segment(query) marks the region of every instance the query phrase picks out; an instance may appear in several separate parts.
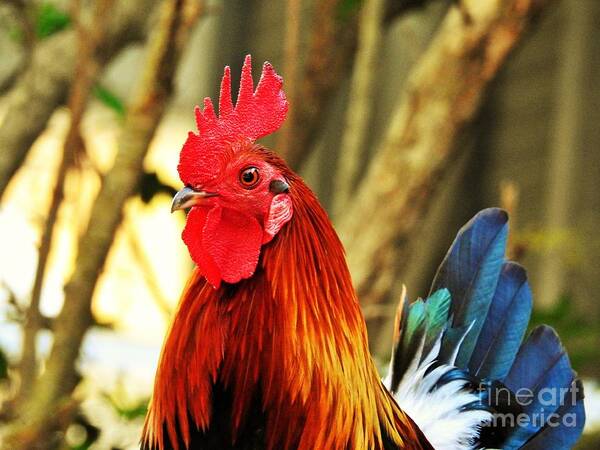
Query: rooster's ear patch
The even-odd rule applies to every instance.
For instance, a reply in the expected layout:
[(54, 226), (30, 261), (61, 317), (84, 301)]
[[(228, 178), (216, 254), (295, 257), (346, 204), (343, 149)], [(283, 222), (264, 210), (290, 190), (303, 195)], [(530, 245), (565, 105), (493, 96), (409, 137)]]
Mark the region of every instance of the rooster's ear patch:
[(289, 195), (282, 192), (281, 194), (275, 195), (271, 203), (268, 214), (264, 223), (264, 234), (262, 243), (265, 244), (272, 240), (272, 239), (287, 222), (291, 220), (293, 213), (292, 201)]

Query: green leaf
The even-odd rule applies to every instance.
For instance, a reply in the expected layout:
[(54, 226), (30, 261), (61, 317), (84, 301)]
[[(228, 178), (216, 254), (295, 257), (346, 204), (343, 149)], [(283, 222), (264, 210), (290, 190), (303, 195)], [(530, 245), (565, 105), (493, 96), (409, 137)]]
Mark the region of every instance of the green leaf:
[(127, 420), (132, 420), (138, 418), (144, 418), (148, 412), (147, 402), (143, 402), (133, 407), (127, 408), (117, 408), (117, 413), (123, 418)]
[(148, 406), (149, 400), (143, 400), (136, 404), (135, 405), (125, 406), (117, 404), (117, 402), (112, 399), (109, 399), (111, 404), (118, 415), (122, 418), (126, 420), (132, 420), (138, 418), (142, 418), (146, 416), (148, 410)]
[(362, 6), (363, 0), (341, 0), (338, 4), (337, 8), (338, 10), (338, 16), (340, 20), (344, 22), (350, 19), (353, 15), (359, 11)]
[(46, 2), (40, 5), (36, 15), (35, 28), (36, 37), (41, 40), (50, 36), (53, 34), (66, 28), (71, 24), (71, 19), (69, 15), (59, 9), (51, 3)]
[(120, 98), (108, 89), (98, 84), (96, 84), (93, 89), (93, 95), (102, 103), (107, 107), (117, 113), (121, 117), (125, 117), (126, 109), (124, 103)]
[(104, 394), (102, 395), (108, 402), (112, 407), (117, 414), (122, 418), (126, 420), (132, 420), (137, 418), (141, 418), (146, 416), (148, 409), (149, 399), (143, 399), (139, 401), (132, 405), (125, 405), (116, 398), (119, 394), (121, 388), (117, 388), (117, 393), (112, 395)]

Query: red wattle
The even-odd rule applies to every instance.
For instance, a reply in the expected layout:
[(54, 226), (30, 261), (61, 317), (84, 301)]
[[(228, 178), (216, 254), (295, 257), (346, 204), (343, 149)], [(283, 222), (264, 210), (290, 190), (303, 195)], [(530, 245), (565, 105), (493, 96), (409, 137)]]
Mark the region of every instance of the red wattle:
[(202, 244), (201, 235), (206, 225), (207, 218), (210, 208), (196, 207), (190, 210), (187, 217), (186, 225), (182, 233), (182, 238), (188, 249), (191, 257), (207, 280), (212, 285), (216, 288), (220, 287), (221, 279), (221, 274), (213, 259), (206, 251)]
[(187, 246), (192, 258), (208, 281), (217, 289), (222, 281), (229, 283), (236, 283), (253, 275), (259, 259), (263, 235), (262, 229), (258, 221), (253, 217), (215, 204), (211, 209), (197, 207), (192, 209), (188, 215), (186, 226), (183, 232), (183, 239)]

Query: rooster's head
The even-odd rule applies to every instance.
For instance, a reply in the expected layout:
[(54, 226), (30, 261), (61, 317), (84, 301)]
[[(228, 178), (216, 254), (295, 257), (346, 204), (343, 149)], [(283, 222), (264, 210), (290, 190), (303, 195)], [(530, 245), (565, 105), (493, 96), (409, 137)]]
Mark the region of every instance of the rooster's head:
[(232, 103), (230, 69), (226, 66), (221, 85), (218, 118), (209, 97), (204, 100), (204, 109), (196, 108), (196, 120), (199, 133), (190, 132), (181, 152), (178, 168), (180, 177), (185, 186), (173, 199), (172, 211), (191, 207), (182, 236), (192, 258), (208, 281), (217, 289), (222, 282), (235, 283), (252, 276), (256, 269), (262, 245), (267, 244), (292, 217), (292, 203), (289, 193), (289, 182), (284, 174), (285, 166), (274, 162), (273, 154), (255, 144), (256, 140), (277, 130), (285, 120), (288, 104), (282, 88), (282, 79), (268, 62), (264, 64), (261, 78), (255, 91), (253, 87), (250, 56), (247, 56), (243, 65), (239, 91), (235, 108)]

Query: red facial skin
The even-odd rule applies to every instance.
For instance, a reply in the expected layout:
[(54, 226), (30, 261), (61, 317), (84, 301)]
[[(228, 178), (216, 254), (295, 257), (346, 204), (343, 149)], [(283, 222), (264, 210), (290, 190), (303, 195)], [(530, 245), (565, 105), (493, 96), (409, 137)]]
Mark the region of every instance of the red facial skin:
[[(253, 275), (259, 260), (261, 246), (269, 242), (285, 223), (291, 219), (293, 211), (291, 200), (287, 193), (273, 193), (270, 189), (271, 183), (276, 180), (286, 183), (285, 177), (279, 170), (261, 158), (261, 149), (253, 144), (243, 142), (234, 144), (228, 153), (229, 158), (223, 158), (221, 167), (215, 177), (202, 185), (191, 185), (194, 190), (208, 192), (216, 195), (202, 199), (201, 203), (190, 211), (182, 237), (188, 247), (191, 256), (207, 279), (215, 288), (219, 288), (221, 281), (235, 283)], [(252, 167), (257, 168), (258, 180), (250, 186), (243, 183), (241, 176), (244, 171)]]
[[(263, 160), (253, 151), (256, 147), (251, 144), (235, 144), (235, 147), (248, 147), (242, 150), (238, 149), (224, 165), (218, 177), (212, 182), (191, 187), (195, 189), (218, 194), (217, 196), (207, 198), (203, 201), (208, 206), (218, 205), (224, 208), (229, 208), (255, 218), (262, 224), (264, 219), (268, 214), (274, 196), (269, 189), (270, 182), (274, 180), (286, 181), (282, 174)], [(253, 166), (258, 169), (259, 177), (257, 184), (251, 187), (243, 185), (240, 179), (242, 171)]]

